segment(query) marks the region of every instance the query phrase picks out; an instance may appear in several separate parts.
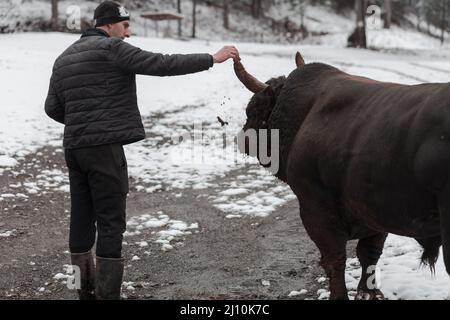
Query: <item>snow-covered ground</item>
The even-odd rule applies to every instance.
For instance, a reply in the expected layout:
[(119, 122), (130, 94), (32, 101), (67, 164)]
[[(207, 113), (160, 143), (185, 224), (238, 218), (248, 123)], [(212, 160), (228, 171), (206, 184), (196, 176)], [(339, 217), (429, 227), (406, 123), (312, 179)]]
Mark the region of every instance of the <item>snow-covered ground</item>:
[[(245, 120), (245, 107), (251, 95), (234, 76), (231, 61), (201, 73), (179, 77), (162, 78), (137, 76), (139, 103), (149, 138), (126, 147), (130, 175), (137, 181), (133, 187), (138, 191), (153, 192), (160, 190), (174, 190), (181, 193), (188, 188), (197, 189), (214, 188), (212, 181), (256, 161), (245, 158), (236, 151), (233, 139)], [(52, 63), (60, 52), (79, 37), (75, 35), (53, 33), (0, 34), (0, 83), (2, 95), (0, 126), (0, 171), (13, 167), (19, 159), (48, 144), (59, 145), (63, 127), (47, 118), (43, 106), (47, 92)], [(348, 72), (385, 81), (413, 84), (421, 82), (448, 82), (450, 69), (450, 52), (443, 50), (426, 50), (426, 44), (413, 51), (404, 51), (402, 55), (329, 46), (290, 46), (237, 43), (244, 64), (249, 71), (264, 81), (274, 76), (285, 75), (293, 71), (295, 51), (301, 51), (307, 62), (319, 61), (332, 64)], [(420, 247), (412, 240), (396, 236), (389, 236), (381, 262), (381, 287), (389, 299), (446, 299), (450, 291), (450, 281), (440, 258), (435, 277), (430, 277), (429, 271), (419, 269)], [(218, 194), (208, 199), (229, 218), (238, 218), (246, 215), (263, 217), (269, 215), (280, 205), (294, 197), (290, 190), (258, 166), (253, 166), (233, 182), (226, 182)], [(197, 227), (195, 221), (187, 223), (170, 219), (170, 213), (145, 213), (129, 221), (128, 234), (136, 234), (140, 229), (158, 227), (154, 241), (159, 241), (164, 249), (169, 249), (183, 237), (195, 231)], [(199, 41), (181, 41), (134, 37), (129, 42), (147, 50), (168, 53), (214, 52), (226, 43)], [(52, 171), (44, 172), (34, 181), (28, 181), (22, 186), (10, 186), (10, 191), (0, 195), (0, 202), (7, 197), (24, 198), (51, 189), (67, 191), (67, 178), (61, 177), (61, 172), (56, 168)], [(347, 268), (347, 282), (350, 289), (356, 288), (359, 270), (355, 261), (349, 260)], [(178, 142), (180, 136), (190, 137), (192, 133), (193, 141)], [(218, 115), (230, 124), (222, 127), (217, 120)], [(224, 150), (221, 137), (224, 133), (229, 143)], [(327, 297), (327, 292), (319, 292), (318, 296)], [(144, 240), (135, 245), (145, 247)], [(10, 233), (1, 233), (0, 237), (7, 237)], [(14, 190), (25, 187), (26, 192)]]

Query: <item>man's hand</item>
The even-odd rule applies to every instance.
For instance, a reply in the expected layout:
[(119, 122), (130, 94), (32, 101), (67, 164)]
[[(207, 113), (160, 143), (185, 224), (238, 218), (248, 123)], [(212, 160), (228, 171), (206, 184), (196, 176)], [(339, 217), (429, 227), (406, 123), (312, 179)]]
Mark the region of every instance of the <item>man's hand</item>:
[(239, 61), (240, 59), (238, 50), (233, 46), (225, 46), (215, 54), (213, 56), (214, 63), (221, 63), (231, 58), (235, 61)]

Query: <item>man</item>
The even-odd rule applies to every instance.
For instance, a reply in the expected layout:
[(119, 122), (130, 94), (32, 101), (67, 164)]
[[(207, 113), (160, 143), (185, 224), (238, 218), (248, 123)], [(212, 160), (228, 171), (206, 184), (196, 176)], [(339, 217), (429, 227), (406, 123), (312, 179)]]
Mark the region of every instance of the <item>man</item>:
[[(48, 94), (45, 104), (45, 110), (48, 116), (65, 125), (64, 138), (65, 157), (69, 172), (71, 199), (71, 211), (69, 244), (72, 264), (80, 268), (81, 285), (78, 291), (80, 299), (119, 299), (123, 273), (124, 261), (122, 257), (122, 235), (126, 227), (126, 198), (128, 191), (128, 181), (127, 164), (122, 145), (135, 142), (146, 138), (137, 104), (135, 74), (162, 76), (181, 75), (203, 71), (230, 58), (239, 59), (238, 51), (232, 46), (225, 46), (213, 56), (208, 54), (164, 55), (145, 51), (126, 43), (124, 39), (130, 36), (129, 14), (121, 5), (111, 1), (104, 1), (94, 11), (95, 28), (85, 31), (81, 38), (64, 51), (55, 61)], [(95, 242), (97, 232), (96, 261), (95, 268), (91, 249)]]

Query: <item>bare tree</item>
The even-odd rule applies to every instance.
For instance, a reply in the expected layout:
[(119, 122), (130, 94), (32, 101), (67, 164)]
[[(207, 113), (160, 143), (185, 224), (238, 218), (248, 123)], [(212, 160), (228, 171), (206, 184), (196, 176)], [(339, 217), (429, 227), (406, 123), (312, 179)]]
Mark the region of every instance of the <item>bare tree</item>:
[(192, 38), (196, 38), (196, 12), (197, 0), (192, 0), (193, 5), (192, 16)]
[(223, 24), (224, 28), (228, 30), (229, 28), (229, 22), (230, 4), (230, 0), (223, 0)]
[(447, 26), (447, 0), (441, 0), (441, 35), (440, 40), (441, 38), (441, 44), (443, 44), (445, 39), (445, 33)]
[(305, 18), (307, 4), (307, 0), (300, 0), (299, 11), (300, 9), (300, 26), (303, 31), (305, 28), (304, 20)]
[[(180, 18), (178, 21), (178, 37), (182, 38), (182, 21)], [(181, 10), (181, 0), (177, 0), (177, 11), (180, 15), (182, 11)]]
[(252, 0), (251, 4), (251, 8), (252, 16), (255, 18), (259, 18), (262, 10), (262, 0)]
[(384, 28), (388, 29), (391, 27), (392, 19), (392, 0), (384, 0), (384, 9), (385, 13), (384, 18)]
[(348, 46), (351, 47), (363, 48), (367, 48), (366, 35), (366, 25), (365, 20), (367, 5), (367, 0), (355, 0), (356, 23), (356, 27), (353, 33), (349, 36), (348, 41)]
[(51, 3), (52, 16), (51, 17), (51, 26), (53, 31), (57, 31), (58, 29), (58, 0), (52, 0)]

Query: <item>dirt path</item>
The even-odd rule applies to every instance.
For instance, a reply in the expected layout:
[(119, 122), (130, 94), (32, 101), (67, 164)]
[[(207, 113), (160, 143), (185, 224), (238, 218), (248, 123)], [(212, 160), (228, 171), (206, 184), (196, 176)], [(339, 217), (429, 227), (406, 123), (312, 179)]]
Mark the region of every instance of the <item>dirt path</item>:
[[(324, 274), (318, 266), (318, 252), (301, 225), (296, 201), (289, 202), (265, 219), (248, 217), (229, 219), (208, 200), (208, 196), (220, 189), (221, 183), (243, 173), (241, 168), (216, 181), (217, 189), (196, 190), (188, 189), (148, 193), (131, 191), (128, 202), (128, 219), (150, 212), (163, 211), (172, 219), (198, 224), (198, 229), (178, 240), (173, 250), (163, 251), (160, 244), (155, 242), (155, 229), (143, 229), (139, 235), (125, 236), (124, 255), (127, 260), (124, 282), (123, 294), (129, 299), (288, 299), (288, 294), (294, 290), (307, 289), (307, 293), (293, 299), (317, 298), (317, 290), (325, 287), (325, 282), (320, 283), (316, 280)], [(67, 288), (61, 280), (53, 278), (57, 273), (64, 273), (64, 265), (69, 263), (68, 243), (69, 196), (59, 185), (65, 185), (64, 181), (58, 181), (52, 186), (41, 186), (38, 194), (29, 194), (24, 186), (49, 174), (49, 170), (64, 170), (63, 154), (56, 147), (45, 147), (33, 156), (29, 156), (12, 171), (5, 172), (0, 178), (0, 194), (14, 194), (0, 201), (0, 234), (10, 231), (12, 235), (0, 237), (0, 299), (72, 299), (76, 297), (75, 293)], [(140, 245), (145, 240), (147, 245)], [(52, 174), (57, 177), (57, 171)]]

